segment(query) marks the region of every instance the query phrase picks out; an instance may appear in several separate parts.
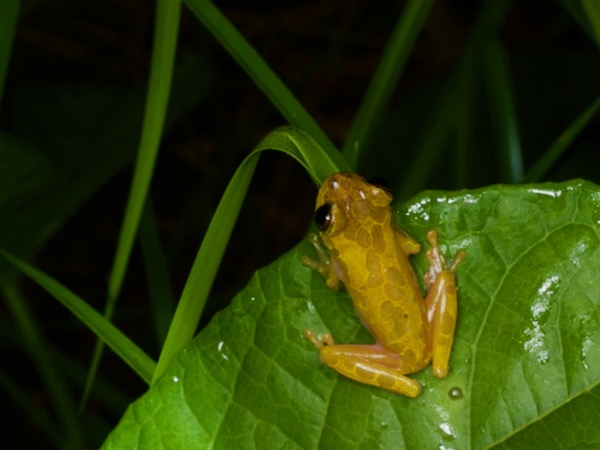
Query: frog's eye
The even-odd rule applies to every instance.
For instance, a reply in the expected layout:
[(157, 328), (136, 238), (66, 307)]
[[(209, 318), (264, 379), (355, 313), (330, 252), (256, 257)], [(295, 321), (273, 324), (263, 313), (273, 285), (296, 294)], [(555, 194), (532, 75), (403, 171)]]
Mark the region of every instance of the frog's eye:
[(391, 189), (390, 185), (387, 180), (383, 179), (385, 178), (375, 176), (368, 179), (367, 182), (372, 185), (381, 189), (389, 193), (391, 193)]
[(315, 223), (318, 229), (323, 232), (327, 230), (331, 224), (333, 219), (332, 212), (332, 203), (325, 203), (316, 210), (314, 217)]
[(334, 203), (328, 202), (316, 209), (314, 218), (316, 225), (320, 232), (325, 234), (331, 237), (337, 235), (345, 228), (347, 220), (344, 210), (338, 205)]

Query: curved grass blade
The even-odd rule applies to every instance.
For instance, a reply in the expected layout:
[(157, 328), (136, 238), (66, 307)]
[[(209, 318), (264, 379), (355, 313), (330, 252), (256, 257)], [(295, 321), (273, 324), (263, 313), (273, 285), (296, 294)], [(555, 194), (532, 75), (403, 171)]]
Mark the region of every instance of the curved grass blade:
[(336, 148), (321, 128), (279, 78), (258, 54), (255, 50), (223, 14), (209, 0), (184, 0), (189, 8), (238, 63), (291, 125), (302, 129), (312, 136), (319, 144), (323, 148), (330, 152)]
[(344, 157), (336, 150), (331, 151), (327, 148), (322, 148), (318, 142), (311, 136), (303, 131), (292, 127), (285, 126), (274, 130), (264, 137), (255, 147), (254, 152), (265, 150), (276, 150), (287, 154), (303, 165), (317, 186), (320, 186), (325, 179), (333, 173), (341, 171), (351, 171), (350, 165)]
[(265, 150), (279, 150), (294, 158), (304, 166), (318, 184), (331, 173), (350, 169), (338, 152), (328, 153), (319, 147), (316, 141), (303, 131), (289, 127), (284, 127), (273, 131), (264, 138), (240, 165), (230, 181), (212, 218), (197, 255), (182, 294), (166, 340), (159, 359), (156, 371), (152, 380), (153, 384), (159, 379), (175, 354), (189, 342), (194, 335), (221, 260), (255, 169), (260, 153)]

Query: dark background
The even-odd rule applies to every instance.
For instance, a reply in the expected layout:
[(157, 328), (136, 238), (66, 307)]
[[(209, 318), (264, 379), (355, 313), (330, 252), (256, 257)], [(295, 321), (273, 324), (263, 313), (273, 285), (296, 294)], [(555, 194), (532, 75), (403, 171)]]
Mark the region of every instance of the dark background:
[[(250, 79), (183, 6), (177, 64), (187, 68), (185, 90), (174, 97), (188, 99), (184, 114), (174, 114), (164, 134), (151, 193), (171, 268), (174, 292), (180, 294), (207, 224), (230, 177), (243, 158), (268, 131), (286, 123)], [(353, 0), (323, 2), (268, 2), (220, 1), (217, 5), (294, 93), (336, 144), (341, 146), (401, 9), (401, 2)], [(0, 131), (11, 133), (18, 128), (21, 138), (28, 138), (19, 122), (23, 106), (47, 101), (47, 92), (140, 91), (140, 118), (149, 70), (154, 21), (153, 1), (106, 1), (48, 0), (23, 3), (0, 119)], [(596, 97), (600, 70), (596, 46), (559, 2), (526, 0), (513, 3), (500, 34), (510, 58), (526, 170), (537, 159), (571, 120), (583, 111)], [(301, 241), (310, 222), (316, 188), (300, 166), (289, 158), (270, 151), (262, 158), (220, 270), (203, 322), (226, 304), (256, 270)], [(124, 145), (122, 168), (109, 176), (101, 188), (85, 201), (39, 253), (33, 262), (101, 311), (132, 174), (131, 164), (140, 129), (131, 128), (132, 145)], [(411, 54), (376, 143), (382, 148), (408, 148), (427, 115), (460, 59), (478, 11), (479, 2), (437, 1)], [(85, 367), (90, 359), (96, 338), (63, 308), (33, 285), (26, 284), (26, 294), (46, 339)], [(114, 323), (155, 358), (159, 347), (149, 329), (146, 282), (138, 247), (135, 248)], [(7, 337), (2, 348), (2, 368), (30, 394), (30, 400), (51, 416), (52, 407), (29, 359), (11, 339), (19, 340), (8, 311), (0, 306), (0, 321)], [(544, 178), (555, 181), (581, 177), (599, 182), (597, 119)], [(468, 186), (457, 186), (445, 175), (446, 161), (441, 159), (436, 175), (426, 183), (429, 188), (471, 188), (500, 182), (497, 159), (488, 151), (483, 135), (480, 151), (473, 159)], [(123, 391), (123, 406), (143, 392), (146, 387), (116, 356), (106, 351), (99, 375)], [(0, 398), (11, 418), (7, 422), (9, 448), (23, 448), (45, 440), (10, 399)], [(384, 174), (395, 186), (411, 167), (411, 152), (403, 152), (391, 168), (388, 161), (371, 158), (363, 164), (368, 172)], [(120, 414), (97, 407), (93, 397), (86, 414), (96, 417), (89, 432), (92, 448), (118, 420)], [(73, 395), (80, 395), (81, 386), (73, 382)]]

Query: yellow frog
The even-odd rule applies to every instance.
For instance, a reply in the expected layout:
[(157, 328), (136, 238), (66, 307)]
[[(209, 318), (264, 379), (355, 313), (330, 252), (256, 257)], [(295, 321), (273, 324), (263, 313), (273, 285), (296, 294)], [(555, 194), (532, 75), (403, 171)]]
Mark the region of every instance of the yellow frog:
[(376, 341), (373, 345), (337, 345), (329, 334), (323, 334), (319, 340), (313, 330), (304, 330), (304, 337), (318, 347), (321, 361), (339, 373), (355, 380), (414, 398), (421, 393), (421, 384), (405, 375), (420, 371), (431, 362), (434, 376), (442, 378), (447, 376), (457, 314), (457, 298), (454, 270), (465, 257), (465, 251), (459, 251), (448, 266), (438, 244), (436, 231), (429, 231), (427, 238), (432, 247), (426, 252), (430, 267), (424, 278), (428, 294), (423, 298), (416, 276), (407, 257), (420, 251), (420, 245), (395, 225), (390, 205), (393, 196), (384, 188), (368, 182), (358, 174), (341, 172), (329, 177), (323, 184), (317, 196), (315, 219), (321, 238), (327, 249), (322, 249), (316, 234), (310, 234), (309, 239), (318, 252), (318, 261), (303, 256), (302, 263), (322, 273), (329, 288), (338, 289), (341, 283), (345, 286), (361, 319)]

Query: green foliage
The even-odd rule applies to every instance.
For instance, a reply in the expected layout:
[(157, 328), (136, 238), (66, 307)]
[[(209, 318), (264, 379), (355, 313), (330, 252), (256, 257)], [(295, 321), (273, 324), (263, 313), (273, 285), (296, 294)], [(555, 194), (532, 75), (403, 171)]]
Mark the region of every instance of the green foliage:
[[(600, 208), (600, 190), (593, 184), (577, 181), (560, 184), (542, 184), (520, 187), (494, 187), (457, 193), (427, 192), (395, 208), (402, 227), (422, 239), (427, 229), (436, 227), (448, 255), (463, 247), (469, 255), (458, 270), (459, 296), (459, 319), (449, 378), (435, 379), (428, 368), (415, 376), (425, 387), (420, 398), (413, 400), (347, 380), (319, 363), (315, 348), (301, 337), (304, 328), (331, 332), (338, 342), (371, 342), (345, 293), (331, 293), (320, 276), (299, 263), (300, 256), (314, 251), (305, 241), (272, 264), (258, 271), (228, 309), (221, 312), (171, 364), (164, 376), (145, 395), (132, 404), (103, 448), (186, 448), (192, 445), (202, 448), (437, 448), (443, 446), (463, 449), (492, 447), (521, 448), (540, 443), (540, 430), (545, 430), (544, 447), (600, 445), (600, 435), (593, 412), (599, 408), (600, 362), (599, 292), (590, 289), (600, 269), (600, 238), (597, 231)], [(415, 258), (421, 275), (426, 263), (423, 253)], [(452, 389), (460, 389), (460, 396), (451, 396)]]
[[(19, 22), (50, 2), (7, 1), (0, 6), (0, 218), (0, 294), (4, 302), (2, 332), (6, 363), (0, 370), (0, 388), (9, 407), (28, 418), (42, 434), (44, 443), (59, 448), (95, 447), (106, 439), (105, 448), (281, 448), (401, 448), (555, 448), (599, 446), (600, 436), (595, 426), (600, 370), (600, 340), (596, 278), (600, 263), (597, 232), (600, 190), (586, 181), (479, 188), (484, 185), (586, 177), (598, 182), (598, 136), (590, 133), (600, 105), (597, 89), (599, 9), (593, 0), (568, 1), (546, 6), (545, 36), (517, 51), (503, 40), (503, 27), (519, 22), (521, 2), (485, 1), (468, 14), (458, 4), (413, 0), (374, 16), (377, 28), (390, 17), (388, 43), (376, 41), (377, 67), (359, 68), (373, 74), (359, 89), (365, 96), (350, 107), (353, 123), (325, 121), (328, 106), (311, 114), (299, 97), (309, 79), (330, 77), (319, 63), (285, 82), (228, 18), (237, 16), (204, 0), (186, 0), (188, 26), (180, 47), (180, 3), (158, 0), (149, 77), (122, 85), (91, 80), (81, 82), (67, 70), (56, 83), (11, 63)], [(448, 254), (465, 247), (469, 258), (459, 267), (460, 315), (449, 378), (435, 380), (428, 369), (414, 376), (425, 386), (423, 396), (411, 400), (344, 379), (319, 363), (314, 347), (300, 337), (304, 328), (332, 332), (339, 342), (370, 341), (345, 294), (328, 291), (319, 276), (298, 263), (300, 256), (312, 251), (305, 241), (256, 273), (246, 287), (194, 337), (238, 216), (244, 213), (245, 198), (264, 150), (279, 150), (299, 162), (317, 185), (333, 171), (351, 170), (388, 177), (395, 193), (397, 222), (420, 241), (430, 227), (437, 230)], [(206, 212), (206, 231), (180, 295), (175, 294), (171, 248), (160, 240), (161, 218), (149, 185), (162, 168), (158, 156), (173, 151), (165, 137), (172, 130), (202, 137), (214, 131), (220, 142), (216, 165), (204, 159), (196, 193), (189, 193), (189, 210)], [(107, 279), (104, 305), (96, 307), (62, 280), (54, 279), (31, 262), (75, 214), (89, 207), (90, 199), (127, 167), (134, 167), (130, 191), (111, 197), (110, 211), (124, 217), (109, 258), (97, 277)], [(152, 323), (136, 323), (136, 334), (111, 324), (112, 313), (133, 314), (117, 303), (139, 235), (148, 282)], [(270, 102), (242, 125), (224, 120), (233, 114), (226, 82), (233, 68), (219, 60), (227, 53)], [(344, 66), (349, 41), (362, 42), (369, 32), (326, 28), (327, 48), (307, 44), (318, 60)], [(93, 361), (72, 356), (71, 345), (52, 341), (57, 334), (82, 343), (90, 332), (110, 347), (127, 366), (105, 366), (98, 350)], [(47, 304), (20, 286), (25, 273), (70, 312), (55, 324), (46, 318)], [(33, 401), (27, 379), (11, 367), (15, 355), (26, 355), (44, 390), (43, 401)], [(438, 70), (413, 78), (430, 50), (447, 39), (452, 57)], [(109, 378), (116, 371), (138, 375), (148, 393), (123, 394)], [(8, 433), (6, 446), (28, 445), (33, 433)], [(187, 116), (197, 109), (210, 110), (210, 123), (188, 123)], [(341, 129), (345, 140), (340, 153), (325, 131)], [(276, 111), (290, 126), (267, 123), (265, 109)], [(88, 27), (104, 46), (116, 35)], [(289, 16), (263, 16), (287, 30)], [(58, 45), (70, 57), (89, 47)], [(94, 406), (79, 416), (77, 402), (85, 404), (89, 392)], [(42, 43), (28, 22), (20, 34)], [(155, 357), (140, 336), (151, 336), (158, 347)], [(422, 253), (414, 258), (418, 273), (426, 271)], [(427, 187), (471, 190), (418, 192)], [(460, 26), (460, 37), (439, 24)], [(189, 245), (179, 233), (172, 247)], [(342, 70), (334, 75), (338, 85), (347, 82)], [(202, 26), (211, 34), (189, 39)], [(253, 214), (250, 235), (260, 236)], [(311, 21), (313, 9), (300, 11)]]

